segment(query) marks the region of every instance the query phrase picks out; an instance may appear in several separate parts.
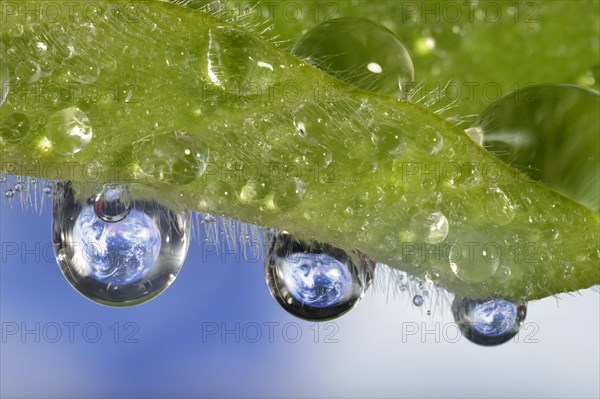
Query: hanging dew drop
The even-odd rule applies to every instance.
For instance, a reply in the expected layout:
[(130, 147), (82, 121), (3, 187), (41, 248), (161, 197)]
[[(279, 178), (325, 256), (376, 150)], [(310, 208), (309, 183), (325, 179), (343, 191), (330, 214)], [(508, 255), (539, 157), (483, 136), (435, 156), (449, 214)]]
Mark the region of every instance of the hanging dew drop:
[(94, 201), (94, 210), (97, 217), (108, 223), (114, 223), (123, 220), (129, 213), (131, 211), (132, 203), (131, 195), (128, 187), (124, 185), (109, 183), (111, 184), (105, 184), (101, 192), (96, 197)]
[(130, 306), (145, 302), (159, 294), (173, 282), (183, 264), (189, 244), (190, 228), (190, 214), (186, 212), (175, 212), (154, 201), (132, 201), (129, 213), (119, 221), (107, 222), (98, 216), (95, 207), (97, 194), (84, 201), (77, 200), (76, 196), (81, 195), (68, 183), (58, 183), (53, 202), (53, 240), (57, 261), (65, 277), (74, 288), (84, 296), (96, 302), (111, 306)]
[(72, 155), (82, 150), (92, 140), (93, 132), (90, 121), (85, 113), (78, 108), (74, 107), (70, 107), (57, 112), (49, 117), (46, 126), (46, 135), (52, 146), (52, 150), (57, 153), (63, 155)]
[(288, 234), (270, 230), (265, 237), (270, 243), (265, 259), (265, 272), (268, 287), (272, 295), (283, 308), (290, 313), (303, 319), (317, 321), (333, 319), (345, 314), (359, 302), (372, 281), (375, 264), (363, 254), (358, 252), (352, 257), (342, 250), (327, 244), (299, 241)]
[(526, 304), (516, 304), (504, 299), (474, 300), (467, 298), (463, 298), (456, 296), (452, 305), (452, 310), (454, 318), (462, 334), (472, 342), (479, 345), (488, 346), (500, 345), (508, 341), (518, 333), (523, 323), (526, 316)]
[(404, 45), (395, 34), (386, 28), (367, 19), (361, 18), (341, 18), (328, 20), (315, 27), (304, 35), (293, 48), (292, 53), (297, 56), (305, 59), (312, 64), (347, 82), (363, 89), (399, 97), (406, 93), (408, 86), (415, 80), (414, 67), (410, 54)]
[(14, 190), (10, 189), (9, 189), (5, 191), (5, 197), (11, 199), (9, 198), (13, 198), (15, 193)]

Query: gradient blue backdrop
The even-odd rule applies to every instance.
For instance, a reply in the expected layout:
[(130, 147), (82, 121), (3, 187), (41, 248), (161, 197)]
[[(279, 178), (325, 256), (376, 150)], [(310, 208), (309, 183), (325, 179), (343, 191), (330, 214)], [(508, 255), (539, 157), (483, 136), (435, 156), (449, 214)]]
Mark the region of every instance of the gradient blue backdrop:
[[(271, 298), (264, 281), (262, 258), (254, 262), (239, 262), (231, 255), (224, 261), (214, 254), (203, 260), (201, 244), (193, 242), (181, 274), (170, 288), (154, 300), (134, 308), (108, 308), (85, 299), (69, 286), (52, 258), (49, 200), (41, 216), (30, 210), (23, 213), (17, 198), (11, 205), (5, 200), (0, 201), (0, 239), (2, 246), (0, 317), (4, 334), (0, 349), (0, 393), (2, 397), (415, 397), (598, 397), (600, 366), (600, 295), (592, 289), (573, 296), (564, 295), (558, 303), (552, 298), (530, 304), (526, 331), (519, 335), (518, 341), (494, 348), (478, 347), (461, 338), (455, 343), (455, 329), (446, 326), (453, 320), (447, 310), (427, 317), (426, 310), (412, 307), (408, 295), (402, 295), (397, 299), (380, 288), (367, 295), (357, 308), (328, 326), (298, 320), (289, 315)], [(34, 329), (37, 322), (53, 336), (52, 323), (78, 323), (73, 342), (69, 342), (67, 326), (62, 328), (63, 338), (53, 344), (42, 336), (35, 343), (35, 335), (5, 334), (16, 325)], [(223, 323), (232, 330), (238, 322), (246, 331), (236, 343), (234, 334), (203, 336), (203, 325), (220, 328)], [(98, 323), (103, 335), (97, 343), (86, 342), (80, 328), (87, 323)], [(127, 322), (139, 329), (132, 338), (138, 342), (124, 343)], [(277, 323), (271, 343), (265, 323)], [(116, 344), (111, 328), (117, 322), (121, 333)], [(262, 337), (255, 343), (256, 330), (251, 323), (261, 325)], [(21, 247), (18, 254), (8, 255), (6, 248)], [(302, 336), (295, 343), (298, 326)], [(406, 335), (415, 328), (418, 333)]]

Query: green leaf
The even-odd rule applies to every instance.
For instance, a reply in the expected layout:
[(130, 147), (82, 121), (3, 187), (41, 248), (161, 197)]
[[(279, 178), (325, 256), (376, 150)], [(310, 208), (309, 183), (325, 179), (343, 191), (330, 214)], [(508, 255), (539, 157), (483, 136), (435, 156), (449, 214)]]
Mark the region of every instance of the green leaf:
[[(7, 99), (0, 109), (2, 172), (72, 180), (83, 185), (111, 181), (135, 181), (158, 187), (161, 201), (176, 201), (198, 211), (208, 211), (252, 223), (284, 229), (297, 236), (331, 243), (348, 251), (357, 248), (374, 259), (422, 277), (439, 274), (438, 284), (464, 296), (529, 300), (600, 283), (598, 263), (599, 219), (592, 211), (540, 185), (486, 152), (453, 124), (412, 103), (359, 90), (340, 81), (281, 50), (251, 32), (189, 8), (161, 2), (77, 2), (79, 9), (52, 19), (42, 9), (33, 16), (11, 6), (25, 7), (25, 2), (2, 1), (1, 53), (10, 77)], [(486, 249), (485, 259), (456, 258), (456, 247)], [(444, 224), (440, 214), (448, 221), (448, 234), (442, 241)]]

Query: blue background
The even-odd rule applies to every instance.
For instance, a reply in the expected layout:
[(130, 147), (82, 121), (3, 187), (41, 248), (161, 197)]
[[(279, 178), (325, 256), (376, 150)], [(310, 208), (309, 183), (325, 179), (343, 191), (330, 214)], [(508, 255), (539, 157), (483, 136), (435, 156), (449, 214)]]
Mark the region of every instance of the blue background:
[[(247, 262), (230, 255), (224, 260), (218, 255), (202, 256), (203, 233), (193, 241), (186, 261), (175, 283), (161, 295), (145, 304), (130, 308), (110, 308), (96, 304), (79, 295), (65, 280), (53, 258), (51, 247), (51, 202), (46, 199), (41, 216), (30, 208), (23, 211), (18, 198), (0, 201), (0, 238), (3, 252), (0, 273), (0, 317), (4, 334), (12, 326), (32, 328), (40, 322), (40, 343), (33, 334), (4, 335), (0, 347), (0, 392), (2, 397), (382, 397), (599, 397), (600, 364), (600, 296), (595, 290), (530, 303), (525, 328), (514, 341), (495, 348), (478, 347), (457, 336), (448, 307), (437, 306), (429, 317), (425, 308), (412, 307), (409, 294), (388, 291), (385, 283), (372, 287), (358, 307), (332, 323), (317, 325), (290, 317), (271, 297), (264, 282), (263, 259)], [(234, 334), (203, 335), (203, 326), (233, 329), (239, 323), (239, 343)], [(98, 342), (92, 343), (96, 330), (92, 328), (85, 337), (81, 328), (88, 323), (97, 323), (102, 334)], [(52, 322), (62, 326), (60, 341), (51, 343), (55, 333)], [(71, 343), (65, 323), (78, 323)], [(4, 249), (20, 246), (19, 254), (9, 255)], [(276, 323), (271, 341), (266, 323)], [(111, 326), (119, 325), (117, 343)], [(256, 339), (256, 325), (261, 327), (261, 336)], [(127, 333), (134, 333), (129, 342), (125, 342)], [(405, 334), (410, 329), (418, 331), (412, 335)]]

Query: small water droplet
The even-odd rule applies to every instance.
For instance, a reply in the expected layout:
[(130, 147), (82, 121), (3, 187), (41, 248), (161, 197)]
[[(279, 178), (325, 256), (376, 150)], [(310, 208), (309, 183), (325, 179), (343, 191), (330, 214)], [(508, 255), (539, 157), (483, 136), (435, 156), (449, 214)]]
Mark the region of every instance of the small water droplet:
[(91, 300), (110, 306), (130, 306), (144, 302), (156, 296), (171, 284), (173, 274), (177, 275), (186, 256), (189, 243), (191, 215), (187, 212), (174, 212), (155, 201), (134, 201), (128, 215), (119, 222), (108, 223), (97, 216), (94, 210), (95, 195), (83, 202), (75, 201), (75, 193), (69, 182), (58, 185), (54, 196), (53, 215), (53, 239), (58, 263), (64, 276), (75, 289)]
[(30, 123), (29, 119), (25, 114), (19, 113), (12, 113), (5, 118), (3, 117), (2, 123), (0, 126), (0, 137), (7, 141), (11, 143), (15, 143), (21, 141), (26, 135), (30, 130)]
[(293, 181), (284, 181), (276, 186), (273, 195), (273, 201), (275, 206), (280, 209), (286, 211), (295, 208), (302, 200), (306, 192), (306, 184), (299, 178), (294, 178)]
[(90, 121), (85, 113), (78, 108), (74, 107), (70, 107), (57, 112), (48, 119), (46, 126), (46, 135), (52, 146), (52, 150), (57, 153), (63, 155), (72, 155), (82, 150), (92, 140), (93, 132)]
[(367, 19), (347, 17), (327, 20), (306, 33), (298, 42), (292, 51), (295, 55), (305, 59), (312, 64), (349, 83), (364, 89), (400, 97), (414, 79), (414, 66), (408, 50), (396, 35), (386, 28)]
[(416, 241), (434, 244), (442, 242), (446, 237), (449, 231), (449, 224), (447, 218), (440, 212), (432, 212), (420, 211), (411, 217), (410, 228), (411, 232), (413, 232)]
[(344, 251), (327, 244), (299, 241), (288, 235), (270, 230), (266, 238), (270, 244), (265, 260), (265, 271), (267, 283), (271, 294), (285, 310), (298, 317), (309, 320), (318, 321), (336, 318), (353, 308), (360, 300), (371, 283), (375, 266), (365, 255), (357, 251), (357, 256), (351, 257)]
[(463, 298), (456, 296), (452, 305), (452, 310), (454, 318), (462, 334), (473, 343), (485, 346), (491, 346), (503, 344), (515, 336), (519, 331), (523, 323), (526, 316), (526, 304), (516, 304), (504, 299), (474, 300), (467, 298)]
[(9, 189), (5, 191), (5, 197), (8, 198), (13, 198), (14, 194), (15, 194), (13, 190), (11, 189)]
[(489, 219), (494, 223), (501, 225), (505, 225), (511, 222), (514, 218), (516, 211), (512, 203), (505, 193), (500, 188), (493, 188), (487, 191), (484, 202), (485, 202), (485, 206)]
[(82, 56), (73, 56), (75, 57), (69, 58), (65, 61), (66, 65), (66, 70), (69, 77), (75, 81), (82, 84), (91, 84), (97, 81), (100, 74), (100, 69), (95, 60), (90, 57), (85, 58)]
[(487, 280), (495, 274), (499, 266), (500, 260), (501, 248), (498, 243), (490, 239), (486, 235), (475, 232), (468, 232), (463, 234), (455, 241), (452, 244), (449, 251), (449, 259), (451, 269), (456, 276), (462, 280), (468, 282), (481, 282)]
[(415, 295), (413, 298), (413, 304), (418, 307), (422, 306), (424, 301), (422, 296), (420, 295)]
[(102, 190), (96, 197), (94, 201), (94, 209), (96, 216), (106, 222), (111, 223), (119, 222), (129, 214), (132, 204), (131, 196), (128, 186), (119, 184), (109, 183), (104, 185)]
[(176, 66), (185, 66), (189, 58), (189, 54), (187, 48), (183, 46), (179, 45), (170, 45), (165, 53), (165, 61), (167, 65), (171, 67)]

